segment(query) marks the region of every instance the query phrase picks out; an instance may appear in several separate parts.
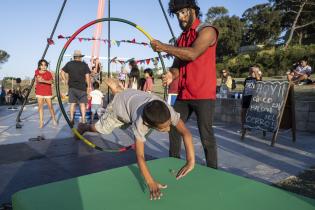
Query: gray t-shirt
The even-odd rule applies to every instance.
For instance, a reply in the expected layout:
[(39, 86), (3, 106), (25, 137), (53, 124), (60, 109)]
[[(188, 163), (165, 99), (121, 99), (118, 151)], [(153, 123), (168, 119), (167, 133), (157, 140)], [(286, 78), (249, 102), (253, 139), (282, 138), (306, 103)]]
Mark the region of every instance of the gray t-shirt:
[(166, 104), (170, 111), (171, 117), (171, 124), (175, 126), (178, 124), (180, 118), (180, 114), (174, 111), (174, 109), (157, 96), (143, 91), (131, 89), (127, 89), (122, 92), (115, 95), (112, 102), (113, 106), (113, 110), (118, 119), (124, 123), (131, 124), (132, 129), (135, 136), (138, 140), (146, 141), (145, 135), (149, 132), (149, 128), (143, 122), (142, 115), (143, 111), (143, 107), (149, 102), (153, 100), (158, 100), (162, 101)]

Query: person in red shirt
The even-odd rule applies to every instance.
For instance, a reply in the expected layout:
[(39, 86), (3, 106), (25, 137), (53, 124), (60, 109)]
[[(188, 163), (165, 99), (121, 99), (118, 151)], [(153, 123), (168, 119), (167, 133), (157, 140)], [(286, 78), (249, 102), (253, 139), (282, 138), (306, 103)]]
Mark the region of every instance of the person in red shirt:
[[(174, 79), (178, 78), (178, 96), (174, 105), (175, 111), (179, 112), (182, 120), (186, 122), (194, 111), (197, 118), (198, 127), (208, 167), (217, 168), (217, 147), (212, 126), (214, 113), (216, 93), (216, 48), (218, 37), (218, 30), (209, 24), (201, 22), (199, 18), (200, 14), (200, 9), (195, 0), (170, 0), (169, 5), (169, 11), (170, 15), (176, 15), (180, 26), (183, 31), (177, 41), (176, 47), (168, 44), (162, 43), (157, 40), (151, 40), (152, 49), (158, 52), (165, 52), (175, 57), (172, 67), (163, 77), (163, 85), (169, 85)], [(180, 158), (181, 144), (181, 140), (175, 128), (172, 128), (170, 132), (170, 156)]]
[(51, 72), (47, 70), (48, 64), (48, 63), (45, 59), (41, 59), (38, 63), (38, 67), (35, 71), (35, 82), (36, 80), (35, 92), (38, 103), (38, 107), (39, 117), (40, 126), (38, 127), (42, 128), (44, 124), (43, 120), (44, 116), (43, 107), (46, 100), (52, 119), (54, 125), (57, 125), (57, 123), (51, 99), (52, 97), (52, 89), (53, 77)]
[(153, 90), (154, 79), (153, 76), (153, 70), (149, 68), (148, 68), (144, 70), (145, 83), (144, 84), (143, 91), (151, 93)]

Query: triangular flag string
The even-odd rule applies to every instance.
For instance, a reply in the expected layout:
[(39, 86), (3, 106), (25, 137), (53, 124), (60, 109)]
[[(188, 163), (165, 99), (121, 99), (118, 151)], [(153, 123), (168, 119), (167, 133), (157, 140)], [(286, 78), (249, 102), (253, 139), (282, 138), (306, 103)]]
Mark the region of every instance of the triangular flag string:
[[(112, 40), (108, 41), (107, 39), (95, 38), (96, 37), (88, 38), (82, 37), (78, 37), (74, 39), (78, 39), (80, 42), (85, 41), (102, 41), (106, 44), (107, 43), (113, 45), (115, 45), (119, 47), (121, 43), (122, 42), (131, 44), (135, 44), (145, 46), (151, 47), (149, 43), (143, 42), (137, 42), (135, 38), (134, 38), (130, 40)], [(69, 36), (58, 35), (57, 39), (67, 39), (67, 40), (71, 37)]]

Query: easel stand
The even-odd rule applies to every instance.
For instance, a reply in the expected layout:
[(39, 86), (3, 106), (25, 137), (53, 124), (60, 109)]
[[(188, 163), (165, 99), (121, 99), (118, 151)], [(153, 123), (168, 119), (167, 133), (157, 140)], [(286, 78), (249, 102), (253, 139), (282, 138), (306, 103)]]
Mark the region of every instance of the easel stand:
[[(285, 100), (285, 106), (281, 108), (280, 115), (279, 119), (280, 123), (279, 125), (273, 133), (271, 142), (271, 146), (275, 145), (278, 134), (279, 128), (282, 129), (291, 129), (292, 135), (292, 141), (296, 143), (296, 130), (295, 111), (295, 107), (294, 88), (294, 84), (290, 83), (289, 86), (289, 90), (286, 95)], [(247, 128), (243, 129), (241, 135), (241, 140), (243, 141), (245, 137)], [(266, 132), (269, 132), (263, 130), (263, 136), (266, 137)], [(246, 126), (246, 121), (245, 124)]]

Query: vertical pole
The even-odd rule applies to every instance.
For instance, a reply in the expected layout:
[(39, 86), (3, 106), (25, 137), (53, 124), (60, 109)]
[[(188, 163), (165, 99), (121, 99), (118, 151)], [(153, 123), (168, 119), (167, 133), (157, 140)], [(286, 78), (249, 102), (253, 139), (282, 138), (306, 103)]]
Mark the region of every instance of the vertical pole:
[[(21, 115), (28, 99), (30, 93), (35, 82), (35, 76), (34, 76), (29, 87), (28, 88), (28, 93), (27, 91), (24, 101), (23, 99), (23, 103), (16, 118), (16, 128), (22, 128), (22, 126), (19, 122), (21, 121), (20, 118)], [(57, 26), (59, 22), (61, 16), (63, 12), (65, 5), (67, 1), (68, 0), (64, 0), (63, 4), (59, 13), (53, 29), (49, 39), (47, 40), (52, 40), (54, 34)], [(46, 47), (43, 54), (41, 58), (44, 59), (50, 45), (48, 41), (47, 42)]]
[[(166, 13), (162, 4), (161, 0), (159, 0), (159, 3), (165, 19), (166, 21), (172, 36), (174, 42), (174, 46), (176, 46), (176, 39), (174, 33), (167, 17)], [(169, 87), (165, 86), (164, 91), (164, 100), (167, 100), (168, 88)], [(162, 59), (162, 57), (159, 52), (159, 55), (163, 69), (165, 69), (164, 63)], [(165, 72), (164, 72), (162, 73), (167, 73)]]
[[(110, 61), (111, 63), (110, 54), (111, 41), (110, 32), (110, 23), (111, 21), (109, 20), (108, 23), (108, 54), (107, 58), (108, 56), (107, 62), (108, 60), (108, 69), (107, 76), (109, 79), (110, 75)], [(108, 20), (109, 18), (110, 20), (110, 0), (108, 0)], [(107, 94), (107, 98), (108, 104), (110, 100), (109, 93), (110, 95), (109, 87), (108, 88)]]
[(167, 17), (166, 13), (162, 4), (161, 0), (159, 0), (159, 3), (164, 16), (170, 31), (173, 39), (174, 40), (174, 44), (176, 47), (176, 39), (174, 33)]

